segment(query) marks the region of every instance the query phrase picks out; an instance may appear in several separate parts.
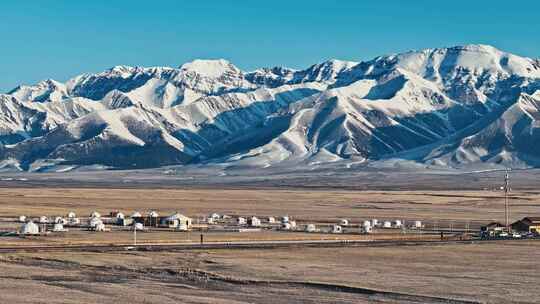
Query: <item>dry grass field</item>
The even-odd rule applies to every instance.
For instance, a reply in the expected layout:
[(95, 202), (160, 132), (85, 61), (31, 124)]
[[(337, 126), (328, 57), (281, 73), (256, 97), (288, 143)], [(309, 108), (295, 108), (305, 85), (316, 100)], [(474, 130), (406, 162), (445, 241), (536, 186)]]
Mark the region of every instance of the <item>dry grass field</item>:
[(533, 241), (508, 241), (467, 245), (411, 246), (330, 249), (312, 248), (289, 250), (222, 250), (179, 252), (80, 253), (33, 253), (0, 255), (0, 303), (156, 303), (160, 302), (181, 303), (448, 303), (538, 303), (539, 297), (536, 286), (540, 283), (540, 276), (537, 262), (540, 257), (540, 243)]
[[(81, 216), (88, 216), (93, 209), (105, 214), (113, 210), (120, 210), (128, 214), (135, 211), (157, 210), (164, 214), (179, 211), (192, 217), (205, 216), (213, 212), (235, 215), (279, 216), (287, 214), (301, 220), (332, 221), (342, 218), (359, 219), (368, 218), (391, 219), (401, 218), (410, 219), (438, 219), (473, 220), (487, 221), (504, 219), (504, 202), (501, 192), (495, 191), (353, 191), (333, 190), (227, 189), (114, 189), (92, 188), (0, 188), (0, 217), (13, 216), (24, 214), (29, 216), (54, 215), (64, 215), (69, 211), (75, 211)], [(510, 196), (512, 219), (517, 219), (529, 215), (540, 215), (540, 193), (532, 191), (514, 191)]]

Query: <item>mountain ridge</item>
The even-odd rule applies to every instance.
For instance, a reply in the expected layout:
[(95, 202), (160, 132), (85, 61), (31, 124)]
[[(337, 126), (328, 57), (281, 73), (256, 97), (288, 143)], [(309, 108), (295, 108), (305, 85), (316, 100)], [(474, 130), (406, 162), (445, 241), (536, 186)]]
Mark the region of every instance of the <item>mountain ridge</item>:
[[(33, 86), (20, 86), (0, 96), (0, 169), (46, 171), (91, 166), (105, 168), (139, 168), (219, 162), (225, 165), (265, 167), (283, 164), (308, 164), (324, 162), (367, 162), (396, 158), (436, 166), (457, 166), (475, 163), (490, 163), (529, 166), (539, 166), (540, 152), (525, 143), (537, 141), (539, 91), (540, 87), (540, 61), (507, 53), (486, 45), (467, 45), (447, 48), (435, 48), (383, 56), (360, 62), (330, 60), (299, 70), (277, 67), (244, 72), (225, 59), (196, 60), (176, 68), (115, 66), (101, 73), (79, 75), (63, 83), (52, 80), (45, 80)], [(491, 130), (509, 126), (510, 132), (494, 137)], [(473, 139), (464, 143), (465, 130), (478, 130)], [(500, 141), (499, 136), (511, 137), (509, 141)]]

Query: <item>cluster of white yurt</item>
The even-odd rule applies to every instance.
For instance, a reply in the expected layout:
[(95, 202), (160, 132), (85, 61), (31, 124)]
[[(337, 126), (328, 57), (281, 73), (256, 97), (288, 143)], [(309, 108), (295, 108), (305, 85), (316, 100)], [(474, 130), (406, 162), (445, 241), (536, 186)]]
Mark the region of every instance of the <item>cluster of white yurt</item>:
[(35, 235), (39, 234), (39, 226), (32, 221), (31, 220), (23, 224), (20, 230), (20, 233), (24, 235)]

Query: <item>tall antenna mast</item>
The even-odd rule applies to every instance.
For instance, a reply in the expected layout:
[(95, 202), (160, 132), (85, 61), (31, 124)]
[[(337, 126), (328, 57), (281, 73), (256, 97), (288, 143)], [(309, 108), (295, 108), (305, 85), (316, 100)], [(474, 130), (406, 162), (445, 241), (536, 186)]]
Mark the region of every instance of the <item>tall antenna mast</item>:
[(509, 222), (509, 213), (508, 198), (508, 194), (510, 185), (510, 181), (509, 170), (510, 169), (506, 168), (505, 173), (505, 183), (504, 187), (505, 195), (505, 226), (508, 231), (510, 231)]

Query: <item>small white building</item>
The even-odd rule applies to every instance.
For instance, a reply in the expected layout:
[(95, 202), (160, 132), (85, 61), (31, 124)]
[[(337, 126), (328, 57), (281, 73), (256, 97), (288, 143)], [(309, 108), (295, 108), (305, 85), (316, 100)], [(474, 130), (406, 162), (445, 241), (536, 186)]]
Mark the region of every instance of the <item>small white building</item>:
[(39, 229), (38, 225), (31, 221), (28, 222), (22, 225), (20, 232), (21, 234), (26, 235), (35, 235), (39, 234)]
[(423, 225), (421, 221), (417, 220), (415, 222), (414, 220), (414, 225), (413, 227), (417, 229), (419, 229), (423, 228)]
[(213, 217), (208, 217), (206, 221), (207, 223), (207, 224), (211, 225), (215, 224), (215, 220), (216, 221)]
[(22, 223), (25, 223), (27, 218), (25, 215), (22, 215), (18, 217), (18, 221)]
[(46, 224), (50, 221), (49, 220), (46, 216), (41, 216), (39, 219), (39, 223), (42, 224)]
[(310, 224), (306, 225), (306, 229), (305, 227), (306, 232), (316, 232), (317, 230), (315, 225), (313, 224)]
[(368, 227), (366, 226), (372, 227), (372, 222), (368, 220), (364, 220), (362, 226), (364, 227)]
[(342, 227), (339, 225), (333, 225), (332, 228), (332, 233), (342, 233)]
[(376, 227), (380, 224), (379, 223), (378, 219), (372, 219), (371, 221), (371, 225), (372, 227)]
[(173, 214), (160, 220), (160, 226), (171, 228), (175, 228), (182, 230), (187, 230), (191, 228), (192, 226), (192, 219), (182, 214), (178, 213)]
[(237, 225), (246, 225), (247, 222), (245, 218), (243, 217), (238, 217), (237, 220)]
[(339, 225), (343, 226), (347, 226), (349, 225), (349, 221), (346, 219), (341, 219), (339, 223)]

